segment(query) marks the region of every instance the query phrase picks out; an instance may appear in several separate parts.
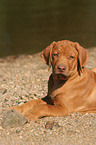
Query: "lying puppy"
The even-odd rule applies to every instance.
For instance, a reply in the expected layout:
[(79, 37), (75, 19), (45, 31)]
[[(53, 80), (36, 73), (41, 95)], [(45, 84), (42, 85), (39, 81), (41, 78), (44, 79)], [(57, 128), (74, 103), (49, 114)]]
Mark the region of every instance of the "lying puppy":
[(45, 49), (42, 51), (41, 55), (43, 60), (49, 67), (49, 69), (52, 65), (52, 73), (49, 79), (48, 84), (48, 92), (47, 96), (41, 99), (33, 100), (30, 101), (20, 106), (16, 106), (9, 109), (15, 109), (23, 114), (29, 121), (31, 120), (35, 121), (39, 118), (46, 116), (65, 116), (73, 112), (86, 113), (95, 113), (96, 111), (96, 68), (92, 69), (94, 70), (89, 70), (83, 66), (88, 62), (88, 52), (76, 42), (72, 42), (67, 40), (61, 40), (63, 41), (54, 42)]

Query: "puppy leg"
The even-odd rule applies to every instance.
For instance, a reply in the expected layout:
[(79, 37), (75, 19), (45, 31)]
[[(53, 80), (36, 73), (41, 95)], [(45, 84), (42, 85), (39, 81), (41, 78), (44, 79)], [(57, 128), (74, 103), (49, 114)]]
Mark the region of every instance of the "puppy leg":
[(66, 116), (68, 114), (68, 110), (65, 108), (58, 105), (52, 105), (46, 104), (42, 104), (33, 109), (28, 111), (29, 112), (24, 113), (24, 115), (30, 122), (30, 120), (35, 121), (39, 118), (46, 116)]
[(19, 106), (14, 106), (10, 108), (7, 109), (14, 109), (18, 111), (23, 114), (27, 111), (34, 108), (35, 107), (41, 104), (46, 104), (46, 102), (45, 102), (41, 99), (36, 99), (38, 100), (33, 100), (29, 101), (26, 103)]

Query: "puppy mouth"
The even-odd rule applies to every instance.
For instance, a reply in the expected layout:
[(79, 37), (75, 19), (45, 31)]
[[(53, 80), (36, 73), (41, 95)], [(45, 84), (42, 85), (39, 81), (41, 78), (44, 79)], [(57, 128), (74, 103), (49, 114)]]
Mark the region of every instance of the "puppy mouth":
[(62, 80), (66, 80), (70, 77), (66, 74), (68, 73), (62, 72), (60, 72), (56, 71), (55, 73), (54, 71), (55, 77), (56, 75), (58, 79)]
[(54, 73), (58, 75), (66, 76), (67, 78), (68, 74), (66, 70), (65, 71), (53, 70)]

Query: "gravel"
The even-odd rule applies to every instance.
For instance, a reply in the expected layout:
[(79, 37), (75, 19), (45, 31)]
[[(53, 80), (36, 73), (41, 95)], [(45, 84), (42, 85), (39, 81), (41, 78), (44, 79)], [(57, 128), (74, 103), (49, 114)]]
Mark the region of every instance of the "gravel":
[[(41, 58), (39, 53), (37, 54), (24, 56), (26, 55), (18, 56), (13, 56), (2, 59), (0, 59), (0, 145), (50, 145), (96, 145), (96, 114), (87, 114), (81, 115), (77, 113), (74, 113), (65, 117), (48, 117), (40, 119), (35, 123), (31, 121), (32, 122), (28, 122), (22, 115), (23, 114), (18, 114), (18, 112), (14, 110), (6, 111), (4, 111), (5, 109), (15, 105), (20, 105), (32, 99), (35, 99), (44, 97), (47, 93), (47, 84), (48, 78), (52, 70), (48, 71), (48, 66), (44, 64)], [(88, 50), (90, 54), (90, 58), (88, 64), (85, 66), (89, 68), (96, 67), (96, 48), (91, 48)]]

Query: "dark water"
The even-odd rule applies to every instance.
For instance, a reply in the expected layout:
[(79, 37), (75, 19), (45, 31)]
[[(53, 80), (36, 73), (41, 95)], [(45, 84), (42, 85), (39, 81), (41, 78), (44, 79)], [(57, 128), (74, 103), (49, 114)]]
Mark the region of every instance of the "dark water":
[(32, 54), (40, 51), (43, 49), (53, 41), (55, 40), (55, 41), (64, 39), (68, 39), (73, 41), (77, 41), (82, 45), (85, 47), (89, 47), (96, 46), (96, 0), (0, 0), (0, 57), (7, 56), (7, 55), (24, 54)]

